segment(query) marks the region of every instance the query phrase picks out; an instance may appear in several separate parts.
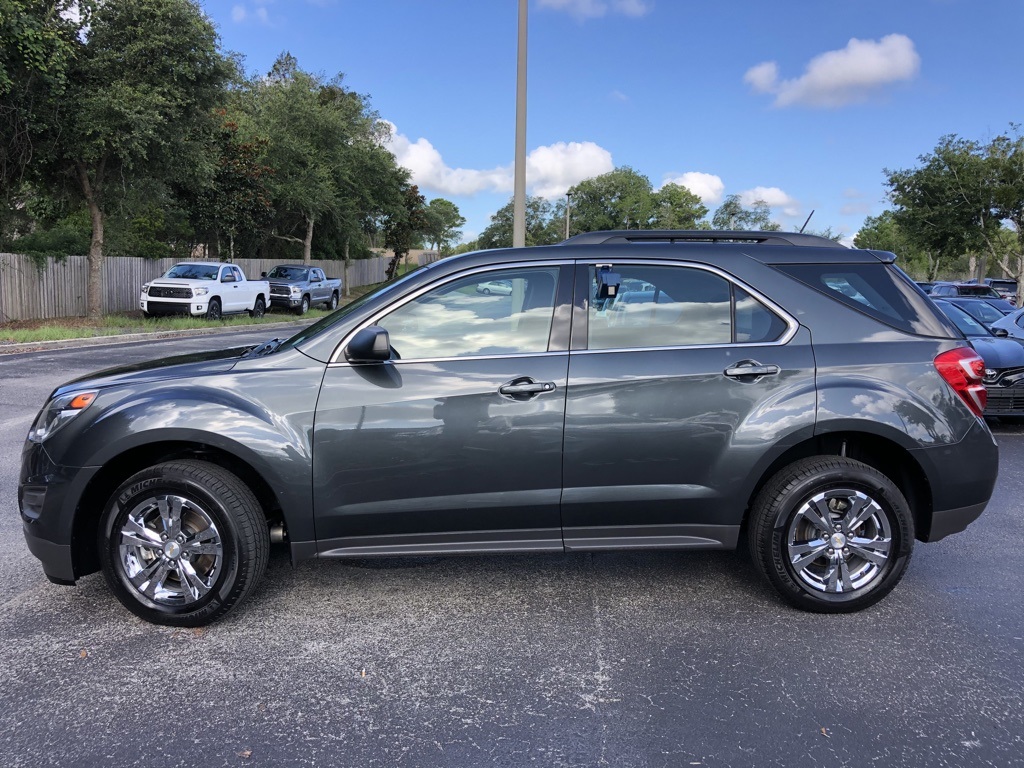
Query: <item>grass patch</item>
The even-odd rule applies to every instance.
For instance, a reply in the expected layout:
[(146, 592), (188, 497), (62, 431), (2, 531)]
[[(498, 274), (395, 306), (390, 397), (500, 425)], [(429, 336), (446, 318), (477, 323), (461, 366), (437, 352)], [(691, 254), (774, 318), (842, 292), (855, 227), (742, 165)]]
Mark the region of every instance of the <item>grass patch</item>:
[[(29, 343), (145, 333), (253, 326), (285, 322), (313, 321), (328, 315), (328, 311), (320, 309), (310, 309), (305, 316), (299, 317), (289, 312), (278, 310), (270, 311), (262, 318), (251, 318), (246, 314), (235, 315), (215, 321), (199, 318), (179, 316), (145, 319), (139, 311), (106, 316), (95, 321), (84, 318), (67, 318), (10, 322), (0, 325), (0, 343)], [(342, 305), (381, 286), (371, 285), (352, 289), (352, 295), (342, 300)]]

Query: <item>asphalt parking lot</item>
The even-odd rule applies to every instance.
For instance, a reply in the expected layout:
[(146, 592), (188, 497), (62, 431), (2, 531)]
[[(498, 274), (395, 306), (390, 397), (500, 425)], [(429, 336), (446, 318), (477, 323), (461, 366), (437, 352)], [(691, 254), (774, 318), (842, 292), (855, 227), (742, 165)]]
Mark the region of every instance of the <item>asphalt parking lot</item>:
[(0, 356), (0, 583), (5, 588), (0, 615), (0, 764), (14, 766), (336, 765), (341, 766), (1007, 766), (1024, 764), (1024, 442), (1021, 425), (995, 425), (1001, 452), (1000, 482), (988, 511), (964, 533), (917, 548), (906, 577), (894, 593), (872, 610), (849, 616), (803, 614), (780, 603), (744, 557), (731, 553), (618, 553), (306, 562), (293, 570), (284, 551), (278, 549), (257, 592), (227, 619), (199, 631), (146, 625), (119, 606), (97, 574), (70, 588), (51, 585), (23, 544), (16, 491), (22, 441), (38, 409), (54, 385), (100, 367), (224, 345), (264, 340), (267, 331), (120, 345)]

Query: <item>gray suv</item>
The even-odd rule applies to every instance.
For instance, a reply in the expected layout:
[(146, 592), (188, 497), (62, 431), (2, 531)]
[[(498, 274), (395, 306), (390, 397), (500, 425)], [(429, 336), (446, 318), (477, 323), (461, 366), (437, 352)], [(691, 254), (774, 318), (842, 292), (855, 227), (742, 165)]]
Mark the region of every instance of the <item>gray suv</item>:
[[(59, 387), (41, 411), (25, 443), (18, 500), (27, 542), (51, 581), (66, 584), (101, 569), (112, 591), (131, 611), (152, 622), (182, 626), (202, 625), (226, 613), (251, 591), (266, 567), (271, 542), (286, 543), (293, 560), (436, 554), (749, 547), (758, 569), (788, 603), (815, 612), (847, 612), (870, 606), (891, 591), (906, 570), (915, 541), (935, 541), (963, 529), (985, 509), (997, 477), (997, 447), (981, 416), (985, 405), (984, 364), (955, 327), (896, 266), (891, 253), (847, 249), (823, 238), (785, 233), (624, 231), (583, 234), (557, 246), (477, 252), (439, 261), (354, 302), (286, 340), (106, 371)], [(480, 290), (500, 282), (508, 292)]]

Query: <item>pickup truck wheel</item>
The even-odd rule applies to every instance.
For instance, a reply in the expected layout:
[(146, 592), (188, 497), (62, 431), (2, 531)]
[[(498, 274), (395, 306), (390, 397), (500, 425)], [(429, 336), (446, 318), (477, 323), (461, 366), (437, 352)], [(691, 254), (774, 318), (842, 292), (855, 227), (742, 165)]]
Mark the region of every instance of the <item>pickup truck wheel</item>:
[(212, 320), (219, 320), (221, 317), (221, 304), (219, 299), (214, 298), (209, 301), (207, 312), (205, 314), (205, 318)]
[(263, 297), (257, 297), (253, 310), (248, 313), (251, 318), (260, 318), (264, 316), (266, 307)]
[(338, 307), (339, 299), (337, 292), (333, 292), (330, 299), (328, 303), (328, 307), (330, 311), (334, 311)]
[(261, 506), (250, 489), (233, 474), (216, 465), (200, 461), (184, 460), (155, 465), (132, 476), (115, 491), (106, 507), (100, 531), (99, 547), (103, 572), (110, 589), (124, 606), (141, 618), (156, 624), (186, 627), (204, 626), (230, 611), (252, 591), (265, 570), (269, 555), (269, 531)]
[(870, 466), (848, 458), (836, 456), (817, 456), (798, 461), (779, 471), (759, 493), (753, 505), (749, 529), (750, 550), (758, 569), (786, 601), (799, 608), (820, 613), (852, 612), (875, 604), (891, 591), (901, 579), (910, 560), (914, 536), (913, 516), (901, 492), (889, 478)]
[(310, 307), (310, 300), (308, 295), (304, 295), (302, 299), (300, 306), (295, 310), (296, 314), (301, 316), (307, 313)]

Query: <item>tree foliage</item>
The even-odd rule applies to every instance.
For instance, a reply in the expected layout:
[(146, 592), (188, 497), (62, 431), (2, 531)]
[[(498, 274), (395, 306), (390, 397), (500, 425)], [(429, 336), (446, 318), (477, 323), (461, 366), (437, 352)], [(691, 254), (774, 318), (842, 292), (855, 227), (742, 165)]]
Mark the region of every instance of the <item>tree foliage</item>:
[(711, 227), (716, 230), (738, 230), (777, 231), (781, 229), (780, 225), (772, 220), (770, 207), (764, 200), (757, 200), (748, 207), (743, 205), (740, 196), (734, 194), (726, 197), (723, 202), (713, 215)]
[[(541, 197), (529, 196), (526, 200), (525, 212), (526, 236), (526, 245), (531, 246), (551, 244), (560, 242), (562, 233), (559, 219), (554, 215), (551, 203)], [(490, 223), (479, 236), (477, 242), (481, 249), (506, 248), (512, 247), (513, 237), (514, 200), (510, 199), (508, 203), (491, 216)]]

